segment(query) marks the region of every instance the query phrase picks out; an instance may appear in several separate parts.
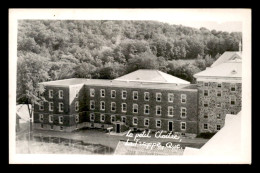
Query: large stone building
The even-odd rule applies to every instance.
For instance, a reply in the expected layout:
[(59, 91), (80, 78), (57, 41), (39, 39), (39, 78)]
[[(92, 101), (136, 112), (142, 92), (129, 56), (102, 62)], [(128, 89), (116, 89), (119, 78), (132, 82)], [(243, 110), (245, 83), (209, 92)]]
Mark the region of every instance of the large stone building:
[(34, 105), (34, 128), (37, 129), (72, 131), (84, 127), (107, 128), (113, 126), (116, 132), (120, 132), (129, 129), (138, 129), (143, 130), (145, 129), (171, 131), (188, 134), (197, 134), (198, 125), (197, 114), (198, 107), (197, 96), (198, 95), (196, 85), (193, 85), (186, 81), (156, 70), (139, 70), (113, 80), (83, 79), (68, 79), (41, 83), (45, 88), (44, 96), (47, 101), (42, 103), (40, 106)]
[(204, 132), (214, 132), (220, 130), (224, 123), (225, 115), (229, 113), (236, 114), (241, 110), (241, 55), (237, 52), (226, 52), (209, 68), (193, 76), (197, 79), (197, 84), (191, 84), (186, 81), (157, 70), (139, 70), (113, 80), (89, 79), (80, 79), (76, 78), (39, 83), (45, 86), (44, 96), (47, 101), (41, 103), (41, 105), (34, 105), (34, 129), (40, 129), (62, 131), (66, 131), (70, 132), (84, 127), (97, 128), (104, 128), (113, 127), (114, 132), (121, 132), (128, 129), (141, 130), (149, 129), (155, 131), (157, 130), (170, 131), (187, 135), (194, 135)]
[(200, 133), (207, 132), (215, 132), (221, 129), (224, 125), (225, 118), (226, 114), (236, 114), (241, 111), (242, 97), (241, 99), (242, 83), (242, 57), (240, 52), (226, 52), (207, 69), (194, 75), (195, 79), (196, 77), (198, 92), (198, 107), (199, 131)]

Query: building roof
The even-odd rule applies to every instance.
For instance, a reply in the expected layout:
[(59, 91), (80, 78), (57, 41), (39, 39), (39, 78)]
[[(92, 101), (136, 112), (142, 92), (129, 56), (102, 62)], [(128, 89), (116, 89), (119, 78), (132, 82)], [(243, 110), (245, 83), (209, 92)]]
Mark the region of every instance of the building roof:
[(190, 84), (190, 82), (184, 80), (168, 74), (160, 71), (159, 70), (145, 69), (142, 69), (138, 70), (120, 77), (113, 80), (120, 81), (135, 81), (142, 82), (159, 83), (167, 83), (184, 84)]
[[(19, 122), (28, 122), (30, 118), (30, 116), (27, 104), (18, 104), (20, 105), (16, 105), (16, 115), (22, 120)], [(31, 105), (28, 106), (31, 108)]]
[(39, 84), (48, 85), (53, 85), (68, 86), (73, 85), (84, 84), (86, 80), (87, 79), (81, 78), (71, 78), (69, 79), (58, 80), (52, 81), (42, 82)]
[(195, 78), (202, 77), (215, 77), (232, 78), (242, 78), (242, 60), (236, 59), (234, 60), (230, 60), (226, 62), (219, 64), (213, 67), (210, 67), (205, 70), (194, 75)]
[(226, 62), (233, 59), (242, 59), (242, 57), (241, 52), (231, 51), (227, 51), (225, 52), (210, 66), (213, 67)]
[(156, 89), (160, 89), (177, 90), (181, 90), (179, 89), (186, 90), (197, 90), (197, 88), (195, 84), (183, 84), (179, 85), (172, 83), (153, 83), (147, 82), (129, 81), (124, 81), (110, 80), (92, 79), (86, 79), (85, 85), (89, 85), (94, 86), (92, 85), (99, 86), (111, 86), (115, 87), (134, 88), (143, 88)]
[(223, 128), (218, 132), (205, 144), (199, 149), (197, 149), (186, 147), (184, 151), (184, 155), (198, 155), (219, 156), (233, 156), (240, 153), (241, 149), (241, 112), (240, 112), (236, 115), (227, 114), (225, 120), (225, 124)]

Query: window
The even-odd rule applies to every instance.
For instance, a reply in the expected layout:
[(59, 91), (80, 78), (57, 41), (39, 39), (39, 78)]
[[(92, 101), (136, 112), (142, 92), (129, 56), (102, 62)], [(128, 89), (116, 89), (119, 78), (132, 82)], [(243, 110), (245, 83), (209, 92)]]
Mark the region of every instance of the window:
[(208, 119), (206, 118), (208, 118), (208, 113), (204, 113), (204, 118)]
[(105, 108), (105, 103), (106, 102), (102, 101), (100, 103), (100, 110), (103, 110), (104, 112)]
[(49, 98), (53, 98), (53, 90), (49, 90)]
[(116, 96), (116, 91), (115, 90), (111, 90), (111, 98), (115, 98)]
[(204, 96), (208, 96), (208, 90), (204, 90)]
[(221, 129), (221, 125), (217, 125), (216, 129), (219, 130)]
[(208, 107), (208, 101), (204, 101), (204, 105), (203, 103), (204, 107)]
[(186, 130), (186, 122), (181, 122), (181, 130)]
[(42, 122), (43, 122), (43, 114), (39, 114), (39, 121)]
[(63, 126), (60, 126), (60, 131), (63, 131)]
[(59, 90), (59, 98), (62, 99), (63, 99), (63, 90)]
[(173, 107), (172, 106), (168, 106), (168, 116), (173, 116)]
[(232, 92), (236, 91), (236, 87), (235, 84), (231, 84), (230, 87), (231, 92)]
[(63, 124), (63, 116), (59, 116), (59, 124)]
[(112, 112), (116, 111), (116, 103), (115, 102), (111, 102), (111, 111), (114, 111)]
[(52, 130), (54, 129), (52, 124), (50, 127), (51, 131)]
[(157, 102), (161, 102), (161, 95), (163, 94), (159, 93), (156, 93), (156, 100)]
[(208, 84), (207, 81), (206, 83), (205, 81), (204, 86), (206, 86), (207, 88)]
[(181, 94), (181, 103), (186, 103), (186, 94)]
[(127, 91), (122, 91), (122, 99), (126, 99), (127, 97)]
[(173, 93), (168, 93), (168, 102), (173, 102), (174, 98), (174, 97)]
[(115, 115), (111, 115), (111, 123), (114, 122), (115, 122)]
[(49, 102), (49, 111), (53, 111), (53, 102)]
[(138, 113), (138, 105), (137, 104), (133, 104), (133, 113)]
[(77, 100), (75, 103), (75, 111), (78, 111), (79, 109), (79, 102)]
[(133, 91), (133, 100), (138, 100), (138, 92), (137, 91)]
[(90, 97), (94, 97), (95, 95), (95, 89), (91, 88), (90, 91)]
[(149, 101), (149, 92), (144, 92), (144, 99), (145, 101)]
[(139, 118), (135, 117), (133, 119), (133, 125), (137, 125), (138, 123), (138, 119)]
[(217, 85), (218, 88), (221, 88), (222, 86), (221, 82), (220, 84), (219, 82)]
[(91, 113), (90, 116), (90, 121), (94, 121), (95, 119), (94, 113)]
[(40, 101), (39, 110), (44, 110), (44, 102), (42, 101)]
[(79, 94), (79, 90), (77, 88), (75, 91), (75, 97), (78, 98)]
[(90, 110), (94, 110), (95, 108), (95, 101), (94, 100), (90, 100)]
[(156, 115), (161, 115), (161, 106), (156, 106)]
[(53, 123), (53, 115), (49, 115), (49, 122), (52, 123)]
[(221, 97), (222, 93), (221, 91), (217, 91), (217, 96), (220, 97)]
[(181, 110), (181, 118), (186, 118), (186, 114), (187, 114), (186, 110), (187, 109), (182, 107)]
[(149, 105), (144, 105), (144, 114), (149, 114)]
[(217, 103), (216, 106), (219, 108), (221, 108), (221, 103)]
[(100, 116), (100, 121), (103, 122), (105, 121), (105, 116), (106, 115), (102, 114)]
[(236, 101), (235, 96), (230, 96), (230, 103), (231, 105), (235, 105), (236, 103)]
[(103, 97), (104, 99), (105, 95), (105, 89), (101, 89), (100, 92), (100, 97)]
[(122, 112), (126, 112), (127, 110), (127, 104), (126, 103), (122, 103), (121, 107), (122, 111)]
[(221, 119), (221, 114), (217, 114), (217, 119)]
[(160, 128), (161, 126), (161, 120), (156, 120), (156, 128)]
[(63, 103), (59, 103), (59, 112), (63, 112), (64, 110), (64, 108)]
[(208, 124), (204, 124), (203, 126), (204, 130), (207, 130), (208, 128)]
[(42, 123), (41, 126), (42, 130), (44, 127)]
[(148, 127), (149, 125), (149, 119), (144, 119), (144, 126)]
[(126, 123), (126, 118), (127, 117), (123, 116), (122, 115), (121, 120), (123, 123)]
[(232, 112), (230, 113), (234, 115), (236, 113), (234, 111), (230, 111)]
[(79, 115), (75, 115), (75, 122), (78, 123), (79, 121)]

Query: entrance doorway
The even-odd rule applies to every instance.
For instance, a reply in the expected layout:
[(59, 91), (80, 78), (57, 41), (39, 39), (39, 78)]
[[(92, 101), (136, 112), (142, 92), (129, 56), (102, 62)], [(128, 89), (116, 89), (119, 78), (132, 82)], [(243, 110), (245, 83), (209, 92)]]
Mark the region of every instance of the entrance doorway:
[(174, 122), (170, 121), (168, 123), (168, 129), (169, 131), (173, 131), (173, 123)]
[(120, 124), (116, 124), (116, 133), (120, 133)]

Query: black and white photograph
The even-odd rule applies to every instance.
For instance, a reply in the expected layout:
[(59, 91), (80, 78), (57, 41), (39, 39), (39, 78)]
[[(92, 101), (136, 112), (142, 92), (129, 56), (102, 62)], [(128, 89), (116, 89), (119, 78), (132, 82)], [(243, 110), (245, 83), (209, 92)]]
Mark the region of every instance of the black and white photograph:
[(251, 164), (251, 9), (172, 9), (9, 9), (9, 164), (41, 164), (70, 163), (74, 164), (133, 163), (159, 164), (164, 163), (177, 164), (181, 163)]

